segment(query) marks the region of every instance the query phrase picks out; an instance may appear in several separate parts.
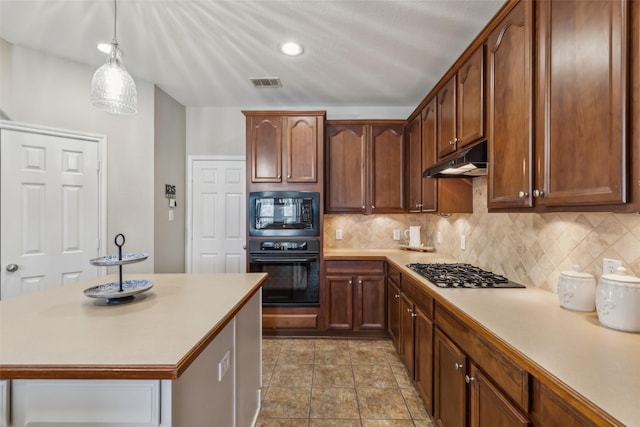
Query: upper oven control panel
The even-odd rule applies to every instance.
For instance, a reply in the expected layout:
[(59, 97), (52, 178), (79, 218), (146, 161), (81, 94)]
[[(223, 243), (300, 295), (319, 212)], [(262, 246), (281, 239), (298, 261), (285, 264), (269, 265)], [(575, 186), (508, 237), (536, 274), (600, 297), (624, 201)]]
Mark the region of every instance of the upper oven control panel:
[(308, 245), (306, 241), (301, 242), (283, 241), (276, 242), (270, 241), (264, 241), (266, 242), (261, 242), (260, 247), (261, 250), (306, 250)]

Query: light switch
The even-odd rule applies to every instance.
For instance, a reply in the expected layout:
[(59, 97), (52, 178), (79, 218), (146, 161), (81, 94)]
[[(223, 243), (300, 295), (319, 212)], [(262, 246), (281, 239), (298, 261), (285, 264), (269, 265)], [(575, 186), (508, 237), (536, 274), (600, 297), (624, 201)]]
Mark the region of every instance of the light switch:
[(170, 208), (169, 213), (168, 220), (170, 221), (174, 221), (174, 211), (171, 209)]
[(230, 351), (227, 351), (224, 356), (221, 360), (218, 365), (218, 382), (222, 381), (222, 380), (229, 369), (230, 367)]

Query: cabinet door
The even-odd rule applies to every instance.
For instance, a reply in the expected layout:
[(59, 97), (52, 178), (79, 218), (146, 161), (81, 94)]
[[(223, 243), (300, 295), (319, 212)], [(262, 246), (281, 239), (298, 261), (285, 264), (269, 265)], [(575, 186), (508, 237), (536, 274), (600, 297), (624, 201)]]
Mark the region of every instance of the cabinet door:
[(422, 399), (428, 412), (433, 415), (433, 322), (428, 316), (419, 309), (415, 309), (415, 350), (414, 377), (416, 388)]
[(278, 116), (251, 116), (249, 132), (249, 142), (251, 153), (251, 182), (270, 182), (277, 183), (282, 182), (282, 117)]
[(396, 347), (399, 348), (400, 322), (400, 290), (395, 282), (388, 278), (387, 284), (388, 288), (387, 296), (388, 324), (388, 331)]
[(423, 170), (422, 161), (422, 146), (421, 123), (421, 117), (416, 117), (407, 127), (406, 133), (407, 141), (407, 210), (410, 212), (422, 212), (422, 174)]
[(532, 2), (522, 0), (503, 20), (488, 38), (488, 93), (489, 97), (488, 144), (488, 204), (488, 208), (525, 207), (532, 207), (532, 151), (533, 145), (532, 122), (532, 81), (531, 72), (532, 46), (531, 42), (532, 32)]
[(327, 294), (327, 329), (338, 329), (349, 330), (353, 328), (353, 278), (350, 276), (327, 276), (325, 279), (325, 290)]
[(469, 376), (465, 379), (469, 382), (470, 427), (517, 426), (531, 426), (530, 422), (490, 381), (476, 366), (471, 364)]
[(355, 330), (385, 330), (385, 280), (384, 276), (358, 276), (356, 286), (356, 305), (355, 303), (356, 317)]
[(434, 389), (434, 418), (438, 427), (464, 427), (466, 423), (466, 412), (465, 383), (464, 378), (466, 366), (466, 355), (436, 327), (434, 343), (435, 362), (434, 367), (435, 376)]
[(469, 58), (462, 66), (457, 73), (457, 145), (456, 149), (463, 147), (484, 137), (484, 62), (484, 45), (481, 45)]
[[(421, 114), (422, 126), (422, 171), (433, 165), (437, 162), (437, 155), (436, 151), (437, 143), (437, 99), (435, 96), (425, 107)], [(422, 205), (421, 212), (435, 212), (437, 209), (437, 186), (438, 180), (435, 178), (422, 178), (421, 201)]]
[(630, 2), (619, 0), (586, 1), (573, 0), (556, 2), (546, 1), (538, 3), (538, 84), (536, 148), (536, 188), (537, 204), (553, 206), (619, 204), (627, 201), (626, 177), (628, 165), (626, 160), (627, 132), (628, 46), (628, 9)]
[(414, 378), (414, 303), (402, 292), (400, 302), (400, 351), (399, 353), (400, 357), (408, 371), (410, 378)]
[(286, 139), (287, 165), (287, 181), (299, 183), (317, 182), (318, 178), (317, 170), (318, 166), (318, 116), (299, 116), (297, 117), (287, 117)]
[(366, 179), (365, 167), (366, 145), (366, 137), (364, 125), (329, 125), (326, 130), (327, 134), (326, 151), (326, 183), (325, 192), (327, 213), (364, 213), (365, 209)]
[(536, 415), (536, 425), (548, 427), (562, 427), (566, 426), (579, 427), (584, 427), (598, 425), (605, 425), (605, 421), (592, 422), (586, 418), (561, 398), (548, 388), (540, 383), (536, 383), (536, 391), (534, 395), (534, 411)]
[(371, 130), (371, 149), (370, 176), (371, 202), (370, 213), (404, 213), (404, 130), (402, 125), (372, 125)]
[(437, 126), (438, 158), (440, 159), (452, 153), (456, 150), (456, 79), (454, 75), (449, 81), (438, 93), (437, 98), (438, 107), (437, 108)]

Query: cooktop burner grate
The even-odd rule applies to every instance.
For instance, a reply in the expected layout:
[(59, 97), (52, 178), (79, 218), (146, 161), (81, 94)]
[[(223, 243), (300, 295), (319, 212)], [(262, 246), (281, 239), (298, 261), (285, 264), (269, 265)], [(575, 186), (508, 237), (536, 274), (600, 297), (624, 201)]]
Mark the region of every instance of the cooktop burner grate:
[(407, 266), (437, 286), (447, 288), (524, 288), (525, 286), (511, 281), (503, 276), (487, 271), (469, 264), (448, 264), (440, 263), (428, 264), (414, 263)]

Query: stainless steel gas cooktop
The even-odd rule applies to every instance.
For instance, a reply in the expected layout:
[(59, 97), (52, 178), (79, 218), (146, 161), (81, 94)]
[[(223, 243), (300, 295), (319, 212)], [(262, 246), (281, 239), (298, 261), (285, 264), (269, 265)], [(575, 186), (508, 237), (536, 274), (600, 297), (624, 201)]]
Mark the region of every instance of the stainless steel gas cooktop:
[(511, 281), (503, 276), (489, 272), (469, 264), (447, 264), (441, 263), (429, 264), (413, 263), (406, 266), (415, 271), (438, 287), (449, 288), (525, 288), (525, 286)]

